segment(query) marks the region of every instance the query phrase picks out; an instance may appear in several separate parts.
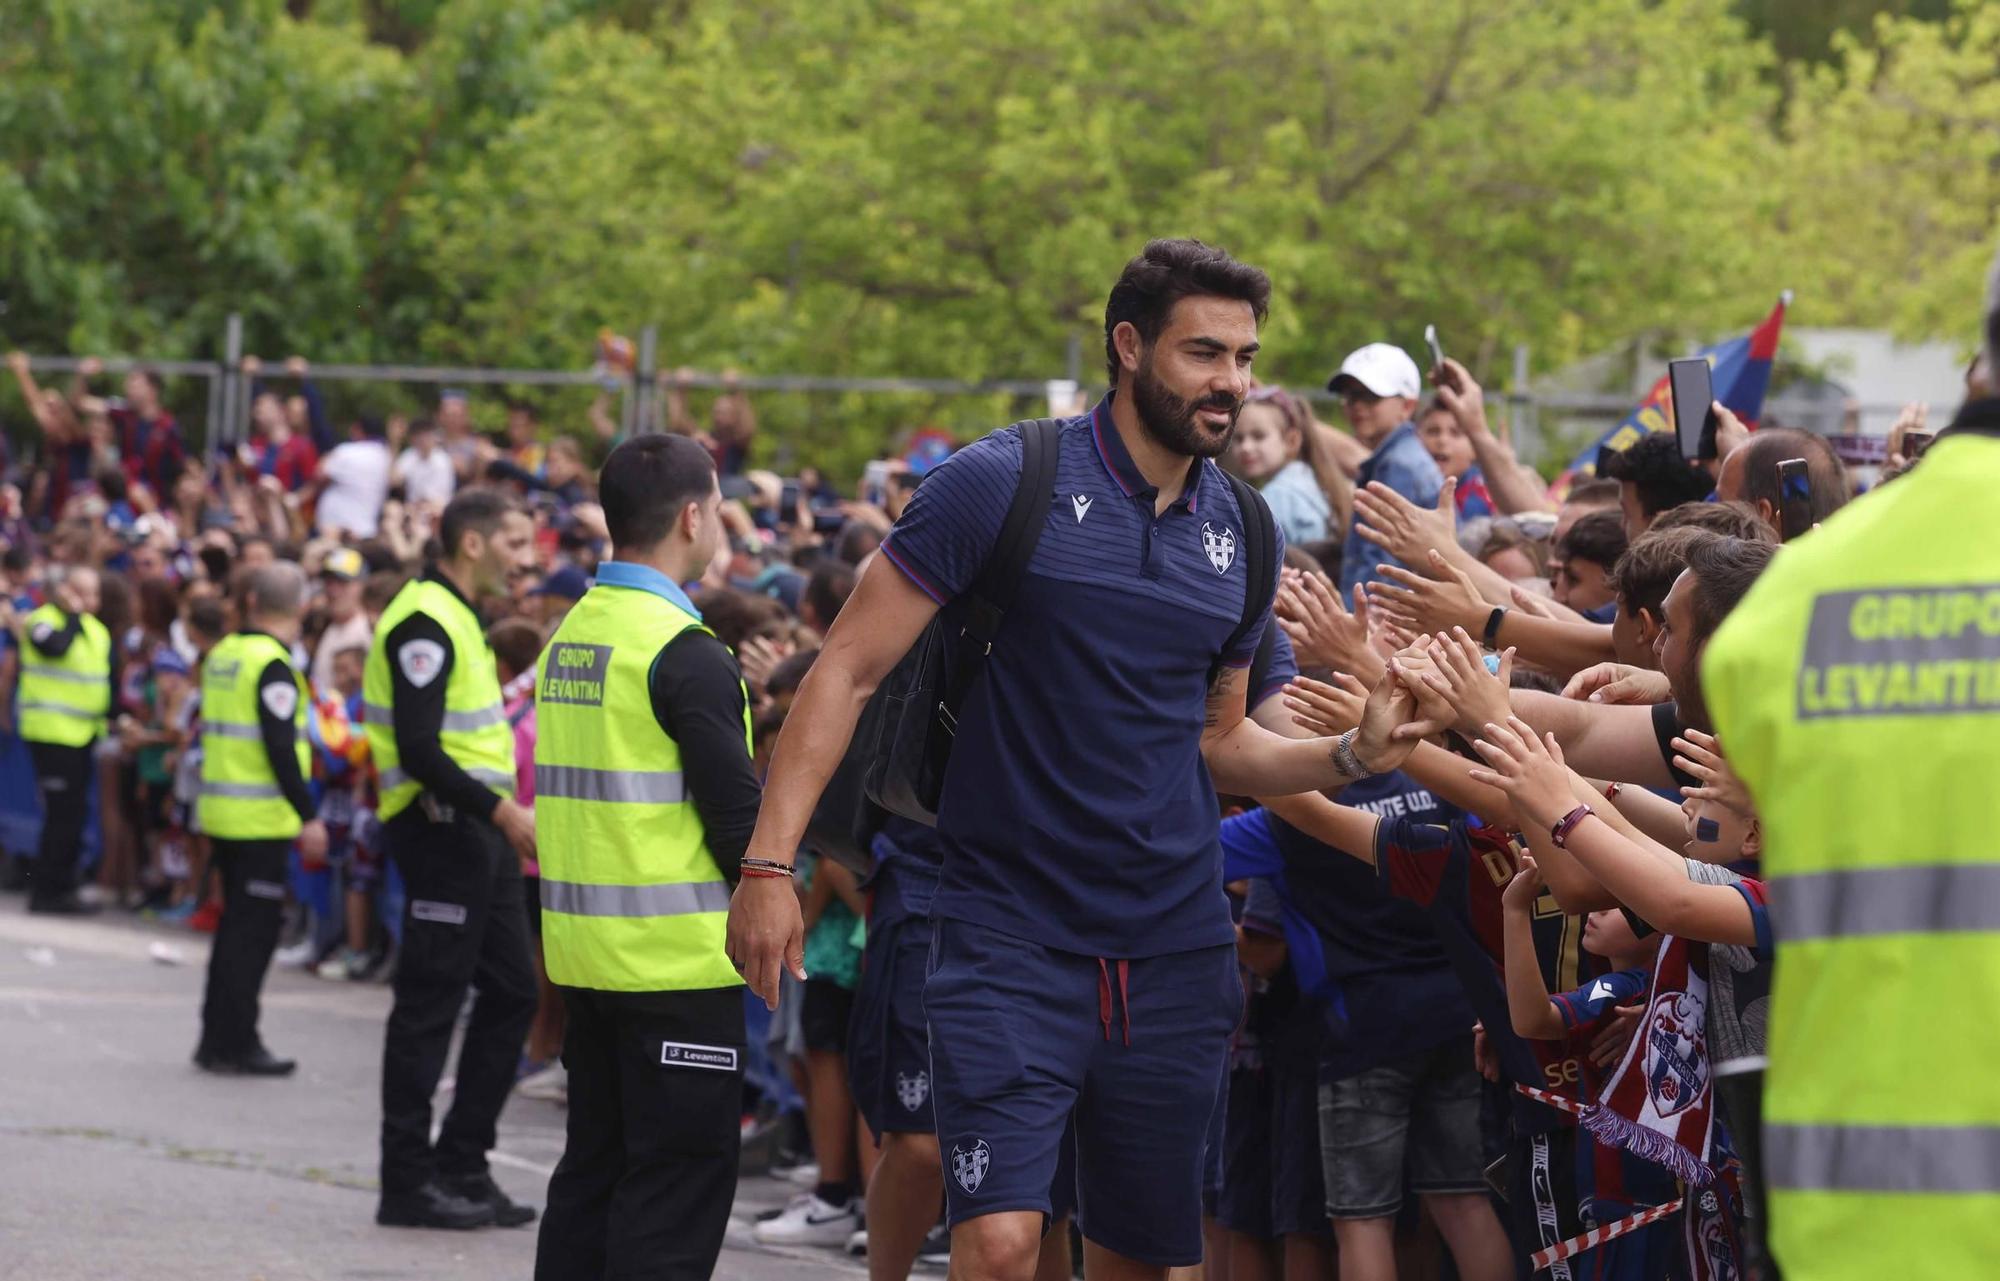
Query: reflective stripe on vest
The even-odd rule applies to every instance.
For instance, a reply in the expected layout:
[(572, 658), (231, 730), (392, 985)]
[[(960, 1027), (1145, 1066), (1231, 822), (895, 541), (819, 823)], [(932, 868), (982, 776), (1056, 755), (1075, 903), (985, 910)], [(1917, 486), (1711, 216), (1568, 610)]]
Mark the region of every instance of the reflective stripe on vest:
[(578, 766), (537, 764), (535, 776), (537, 800), (548, 797), (610, 803), (639, 804), (679, 804), (685, 799), (683, 776), (679, 771), (635, 771), (594, 769)]
[(410, 806), (424, 788), (402, 765), (394, 734), (392, 665), (402, 659), (388, 650), (387, 637), (409, 617), (422, 613), (444, 632), (450, 647), (450, 669), (445, 675), (445, 708), (438, 741), (445, 754), (474, 780), (506, 798), (514, 794), (514, 735), (505, 718), (494, 656), (475, 613), (446, 584), (420, 577), (401, 589), (379, 618), (364, 669), (363, 726), (382, 789), (377, 814), (386, 821)]
[[(734, 986), (743, 981), (723, 952), (729, 889), (707, 846), (700, 815), (686, 793), (680, 746), (661, 728), (654, 714), (649, 684), (652, 665), (664, 646), (700, 622), (665, 596), (641, 588), (599, 583), (571, 610), (544, 650), (537, 667), (536, 822), (542, 885), (544, 950), (549, 975), (564, 986), (616, 991), (700, 990)], [(744, 759), (750, 755), (746, 707)]]
[(200, 673), (202, 751), (196, 805), (201, 831), (224, 840), (290, 839), (301, 831), (301, 818), (277, 781), (263, 737), (262, 674), (274, 663), (282, 664), (292, 677), (296, 695), (291, 714), (295, 759), (301, 778), (310, 778), (311, 761), (306, 719), (311, 713), (310, 693), (285, 644), (262, 632), (239, 632), (223, 638), (205, 657)]
[(1915, 1193), (2000, 1193), (2000, 1126), (1886, 1126), (1766, 1124), (1765, 1161), (1770, 1184), (1803, 1191)]
[(17, 705), (20, 735), (25, 741), (85, 747), (105, 731), (112, 698), (110, 679), (112, 641), (103, 623), (90, 614), (77, 615), (79, 630), (61, 657), (48, 657), (34, 648), (31, 637), (41, 626), (60, 632), (70, 617), (54, 604), (46, 604), (31, 612), (23, 622)]
[(1811, 873), (1778, 878), (1771, 883), (1773, 933), (1789, 944), (1845, 936), (1976, 931), (2000, 932), (2000, 863), (1897, 866)]
[(674, 916), (710, 912), (727, 912), (731, 897), (730, 887), (724, 881), (638, 885), (610, 885), (555, 881), (544, 878), (541, 882), (541, 903), (547, 911), (580, 916), (637, 918)]

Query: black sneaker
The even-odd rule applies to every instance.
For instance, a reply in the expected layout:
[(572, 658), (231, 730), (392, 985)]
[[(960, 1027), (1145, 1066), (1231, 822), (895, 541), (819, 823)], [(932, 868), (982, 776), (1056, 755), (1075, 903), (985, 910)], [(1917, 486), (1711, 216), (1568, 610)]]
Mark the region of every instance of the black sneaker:
[(279, 1077), (292, 1075), (296, 1068), (296, 1061), (276, 1057), (265, 1046), (259, 1045), (247, 1054), (225, 1056), (202, 1049), (197, 1050), (193, 1060), (200, 1069), (219, 1075)]
[(29, 913), (70, 916), (84, 916), (95, 915), (100, 909), (98, 905), (84, 900), (73, 890), (62, 895), (45, 899), (37, 899), (31, 896), (28, 906)]
[(449, 1193), (490, 1208), (495, 1226), (508, 1227), (523, 1226), (534, 1221), (539, 1213), (535, 1208), (515, 1202), (504, 1193), (487, 1172), (477, 1175), (440, 1178), (440, 1185)]
[(453, 1194), (434, 1179), (409, 1193), (392, 1194), (384, 1191), (378, 1202), (376, 1221), (379, 1225), (388, 1226), (466, 1230), (487, 1226), (496, 1222), (492, 1205)]

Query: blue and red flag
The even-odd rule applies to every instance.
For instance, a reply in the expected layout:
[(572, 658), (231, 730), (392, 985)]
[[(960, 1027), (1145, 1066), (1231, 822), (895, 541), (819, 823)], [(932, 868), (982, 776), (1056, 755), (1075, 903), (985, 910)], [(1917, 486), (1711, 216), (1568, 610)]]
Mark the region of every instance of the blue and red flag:
[[(1704, 349), (1697, 354), (1708, 359), (1715, 396), (1751, 429), (1755, 428), (1769, 384), (1773, 362), (1791, 293), (1783, 293), (1766, 319), (1748, 334)], [(1640, 405), (1597, 441), (1577, 456), (1551, 488), (1551, 495), (1559, 499), (1577, 479), (1593, 476), (1600, 449), (1621, 451), (1637, 441), (1644, 432), (1675, 432), (1669, 379), (1663, 373)]]

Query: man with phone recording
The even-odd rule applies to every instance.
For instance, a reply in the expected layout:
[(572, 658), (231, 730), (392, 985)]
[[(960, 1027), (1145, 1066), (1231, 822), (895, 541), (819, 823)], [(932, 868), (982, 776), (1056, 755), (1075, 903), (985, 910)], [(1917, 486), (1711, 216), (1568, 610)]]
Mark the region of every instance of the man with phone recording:
[[(1059, 425), (1056, 493), (1031, 562), (958, 719), (936, 826), (943, 849), (924, 1002), (955, 1276), (1025, 1281), (1034, 1273), (1064, 1126), (1075, 1118), (1080, 1219), (1093, 1274), (1149, 1279), (1200, 1261), (1203, 1156), (1230, 1033), (1242, 1009), (1231, 918), (1222, 892), (1215, 790), (1286, 793), (1335, 785), (1343, 776), (1326, 741), (1281, 740), (1244, 716), (1247, 677), (1276, 581), (1250, 582), (1243, 553), (1248, 521), (1270, 521), (1211, 462), (1227, 448), (1246, 393), (1270, 286), (1265, 274), (1195, 240), (1157, 240), (1129, 263), (1107, 302), (1104, 339), (1112, 392), (1090, 413)], [(1008, 429), (967, 447), (928, 475), (840, 615), (797, 697), (773, 762), (750, 856), (789, 867), (819, 795), (841, 760), (864, 702), (940, 610), (973, 586), (1004, 522), (1024, 458), (1024, 432)], [(731, 904), (728, 947), (754, 992), (775, 1003), (781, 969), (803, 978), (800, 903), (786, 879), (745, 878)]]

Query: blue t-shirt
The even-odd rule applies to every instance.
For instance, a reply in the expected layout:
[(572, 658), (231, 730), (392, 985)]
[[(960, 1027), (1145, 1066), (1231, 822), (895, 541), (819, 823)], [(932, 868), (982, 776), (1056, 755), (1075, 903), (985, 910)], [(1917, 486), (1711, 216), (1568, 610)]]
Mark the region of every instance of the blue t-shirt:
[[(1128, 959), (1227, 944), (1235, 938), (1221, 887), (1217, 800), (1200, 749), (1210, 672), (1216, 661), (1247, 668), (1270, 612), (1227, 654), (1250, 590), (1267, 602), (1276, 580), (1248, 584), (1241, 515), (1228, 479), (1210, 461), (1192, 460), (1186, 492), (1156, 516), (1157, 492), (1138, 472), (1112, 423), (1109, 398), (1061, 426), (1056, 491), (1038, 547), (984, 669), (961, 711), (938, 816), (945, 861), (933, 912), (1076, 954)], [(928, 476), (883, 544), (883, 554), (935, 600), (945, 605), (972, 585), (996, 541), (1020, 473), (1020, 432), (1010, 427), (959, 451)]]
[[(1368, 865), (1327, 846), (1261, 809), (1226, 819), (1221, 827), (1226, 880), (1255, 875), (1267, 878), (1280, 896), (1290, 959), (1301, 991), (1324, 1002), (1326, 1031), (1318, 1053), (1321, 1079), (1335, 1081), (1466, 1035), (1475, 1018), (1431, 924), (1420, 909), (1384, 893)], [(1394, 772), (1368, 781), (1369, 805), (1440, 818), (1455, 813), (1408, 777)]]
[[(1444, 479), (1433, 458), (1423, 447), (1412, 424), (1407, 421), (1394, 429), (1360, 467), (1355, 488), (1363, 488), (1372, 481), (1379, 481), (1421, 508), (1434, 508)], [(1355, 585), (1380, 579), (1380, 566), (1402, 564), (1387, 551), (1358, 533), (1358, 513), (1344, 540), (1341, 570), (1341, 598), (1350, 598)]]
[(1294, 460), (1280, 469), (1260, 490), (1272, 512), (1275, 521), (1289, 543), (1317, 542), (1327, 538), (1331, 507), (1310, 466), (1303, 461)]
[(1551, 996), (1566, 1030), (1575, 1035), (1592, 1031), (1619, 1006), (1644, 993), (1649, 988), (1651, 976), (1645, 969), (1635, 968), (1605, 974), (1578, 988)]

